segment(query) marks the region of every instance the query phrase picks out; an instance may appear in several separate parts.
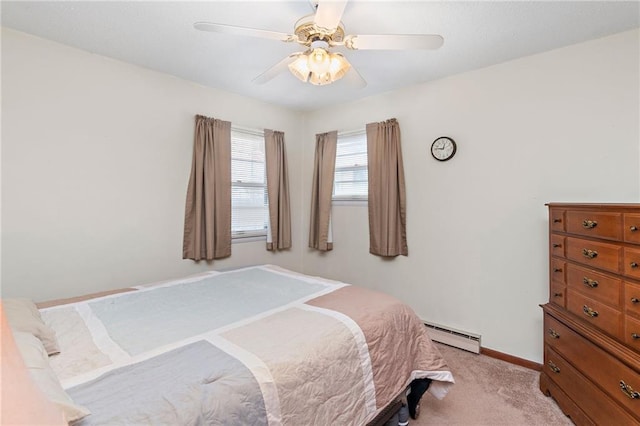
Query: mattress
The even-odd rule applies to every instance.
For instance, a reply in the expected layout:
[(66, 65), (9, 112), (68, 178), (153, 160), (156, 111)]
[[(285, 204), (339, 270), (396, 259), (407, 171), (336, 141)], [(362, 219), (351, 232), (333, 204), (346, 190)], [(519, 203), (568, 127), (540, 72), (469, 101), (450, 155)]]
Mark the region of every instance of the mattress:
[(332, 424), (361, 425), (369, 423), (415, 379), (428, 378), (433, 381), (428, 391), (438, 399), (445, 396), (454, 379), (443, 358), (428, 336), (424, 326), (409, 306), (386, 294), (343, 283), (299, 274), (269, 264), (222, 272), (211, 272), (124, 292), (40, 309), (43, 320), (56, 331), (61, 353), (50, 357), (50, 363), (65, 390), (76, 403), (88, 408), (92, 413), (75, 424), (113, 424), (328, 425)]

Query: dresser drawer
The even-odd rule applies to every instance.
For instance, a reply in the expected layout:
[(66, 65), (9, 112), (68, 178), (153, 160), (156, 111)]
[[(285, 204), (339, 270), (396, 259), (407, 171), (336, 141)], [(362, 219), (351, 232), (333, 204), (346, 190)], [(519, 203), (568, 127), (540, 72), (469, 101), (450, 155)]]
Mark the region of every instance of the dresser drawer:
[(618, 278), (586, 268), (581, 267), (573, 264), (566, 264), (567, 283), (569, 287), (586, 295), (591, 298), (613, 306), (617, 308), (620, 306), (620, 297), (622, 285), (622, 280)]
[(634, 317), (627, 316), (625, 320), (625, 342), (631, 347), (640, 352), (640, 319), (632, 318)]
[(565, 257), (565, 237), (560, 235), (552, 234), (550, 237), (550, 253), (554, 256)]
[(572, 211), (570, 210), (566, 212), (566, 232), (574, 234), (582, 235), (619, 241), (622, 239), (622, 214), (618, 213), (579, 211)]
[(566, 262), (552, 257), (550, 267), (551, 281), (564, 284), (566, 283)]
[(570, 398), (577, 403), (589, 418), (599, 425), (633, 425), (638, 424), (636, 420), (578, 371), (566, 360), (551, 348), (547, 345), (545, 348), (543, 372), (553, 381), (557, 383)]
[(559, 209), (551, 208), (549, 213), (550, 217), (549, 219), (550, 225), (550, 230), (555, 231), (565, 232), (565, 210)]
[(630, 283), (626, 282), (625, 285), (625, 294), (624, 292), (625, 308), (626, 312), (634, 314), (640, 317), (640, 285)]
[(550, 286), (550, 290), (549, 301), (558, 305), (562, 307), (566, 307), (566, 285), (556, 282), (552, 282)]
[(640, 214), (630, 214), (626, 213), (628, 214), (624, 214), (623, 223), (624, 221), (623, 230), (623, 238), (625, 242), (634, 243), (640, 244)]
[(578, 426), (597, 426), (584, 412), (564, 391), (560, 386), (549, 378), (543, 369), (539, 379), (540, 389), (544, 395), (552, 397), (565, 415), (570, 418), (573, 423)]
[(636, 278), (640, 278), (640, 249), (624, 248), (624, 259), (623, 263), (624, 265), (623, 269), (623, 273), (628, 276)]
[(567, 292), (567, 310), (592, 324), (598, 328), (623, 341), (621, 330), (623, 315), (621, 311), (612, 308), (600, 302), (585, 296), (581, 293), (568, 289)]
[(598, 268), (617, 273), (619, 272), (619, 265), (622, 258), (622, 247), (612, 244), (569, 237), (566, 242), (566, 248), (567, 258), (588, 266)]
[[(640, 388), (640, 373), (626, 365), (570, 329), (554, 318), (549, 315), (545, 315), (545, 333), (544, 338), (545, 344), (571, 363), (575, 368), (609, 394), (611, 398), (635, 414), (637, 421), (640, 421), (640, 399), (632, 399), (622, 390), (620, 382), (624, 382), (629, 392), (629, 387), (636, 391)], [(640, 356), (638, 358), (637, 368), (640, 368)], [(580, 405), (582, 409), (587, 410), (584, 406)], [(612, 424), (606, 422), (602, 424)]]

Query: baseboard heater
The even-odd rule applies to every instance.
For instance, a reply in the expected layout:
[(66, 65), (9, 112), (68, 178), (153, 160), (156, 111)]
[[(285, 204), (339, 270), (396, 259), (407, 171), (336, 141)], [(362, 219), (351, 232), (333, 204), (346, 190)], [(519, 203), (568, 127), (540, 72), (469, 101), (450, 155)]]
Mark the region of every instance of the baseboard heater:
[(474, 353), (480, 353), (481, 343), (481, 336), (474, 334), (427, 322), (424, 322), (428, 333), (432, 340), (438, 342), (442, 343)]

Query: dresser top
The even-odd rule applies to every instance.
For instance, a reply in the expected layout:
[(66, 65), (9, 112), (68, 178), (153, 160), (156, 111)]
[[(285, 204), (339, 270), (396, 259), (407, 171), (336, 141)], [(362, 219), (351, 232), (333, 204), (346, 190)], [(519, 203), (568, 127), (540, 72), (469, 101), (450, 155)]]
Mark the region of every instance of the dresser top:
[(578, 203), (572, 202), (568, 203), (556, 202), (545, 203), (546, 206), (553, 207), (576, 208), (606, 208), (610, 209), (623, 208), (640, 208), (640, 203)]

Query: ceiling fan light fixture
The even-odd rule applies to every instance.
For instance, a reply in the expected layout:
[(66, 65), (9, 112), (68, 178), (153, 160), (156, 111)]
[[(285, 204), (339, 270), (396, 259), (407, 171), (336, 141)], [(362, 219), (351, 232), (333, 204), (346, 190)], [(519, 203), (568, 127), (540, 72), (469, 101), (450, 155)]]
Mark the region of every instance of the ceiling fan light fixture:
[[(288, 66), (291, 73), (297, 78), (303, 82), (308, 82), (314, 85), (326, 85), (334, 82), (340, 79), (351, 69), (351, 65), (341, 53), (330, 53), (324, 49), (319, 48), (312, 51), (308, 51), (300, 55), (292, 62)], [(312, 57), (314, 54), (315, 50), (322, 50), (322, 61), (326, 61), (326, 67), (311, 67), (313, 61)]]
[(304, 54), (300, 54), (296, 59), (296, 60), (289, 64), (288, 67), (291, 73), (296, 77), (302, 81), (307, 82), (311, 73), (311, 71), (308, 66), (308, 57)]

